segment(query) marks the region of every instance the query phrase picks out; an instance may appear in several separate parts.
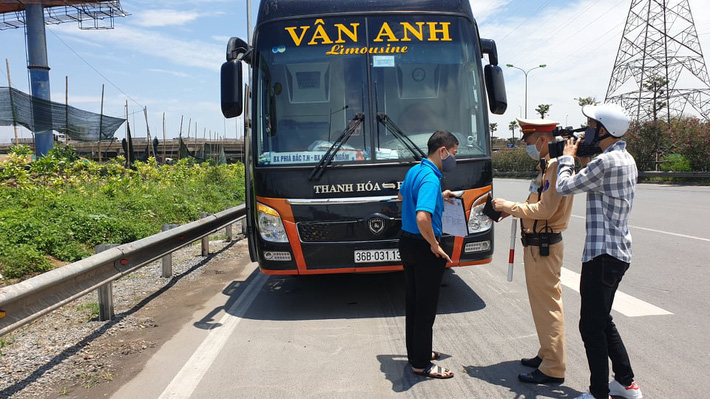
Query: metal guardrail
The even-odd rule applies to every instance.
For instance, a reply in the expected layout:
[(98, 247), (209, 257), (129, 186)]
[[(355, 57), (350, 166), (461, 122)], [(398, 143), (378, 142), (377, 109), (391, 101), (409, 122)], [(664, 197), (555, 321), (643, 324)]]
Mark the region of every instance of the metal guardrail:
[[(191, 243), (204, 238), (220, 229), (232, 224), (247, 214), (244, 204), (209, 216), (196, 221), (129, 243), (110, 248), (92, 256), (7, 287), (0, 289), (0, 337), (64, 305), (107, 285), (124, 276)], [(205, 251), (203, 241), (203, 256)]]
[(658, 171), (660, 172), (652, 171), (646, 171), (642, 172), (639, 172), (639, 177), (646, 178), (652, 177), (673, 178), (687, 178), (710, 179), (710, 172), (684, 172)]
[[(690, 172), (652, 171), (639, 171), (639, 177), (643, 178), (659, 177), (664, 178), (687, 178), (710, 179), (710, 172)], [(533, 177), (539, 173), (535, 171), (507, 172), (494, 171), (494, 177), (514, 177), (518, 176), (525, 177)]]

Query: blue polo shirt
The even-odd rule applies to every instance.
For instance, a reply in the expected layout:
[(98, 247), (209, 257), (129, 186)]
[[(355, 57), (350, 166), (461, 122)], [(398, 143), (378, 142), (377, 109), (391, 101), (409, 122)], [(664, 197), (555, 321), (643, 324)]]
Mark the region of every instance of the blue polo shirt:
[(416, 220), (416, 215), (418, 211), (424, 211), (429, 212), (432, 216), (432, 225), (435, 236), (440, 237), (442, 234), (442, 224), (443, 200), (440, 181), (442, 174), (436, 165), (426, 158), (419, 164), (414, 166), (408, 171), (400, 189), (400, 193), (402, 197), (402, 230), (414, 234), (420, 234)]

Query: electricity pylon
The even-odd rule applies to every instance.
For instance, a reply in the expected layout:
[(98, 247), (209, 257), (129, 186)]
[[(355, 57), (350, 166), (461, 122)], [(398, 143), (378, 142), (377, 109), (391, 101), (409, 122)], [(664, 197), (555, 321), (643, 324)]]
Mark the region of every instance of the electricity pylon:
[(632, 0), (625, 27), (606, 95), (606, 100), (619, 104), (629, 112), (631, 117), (641, 121), (664, 119), (669, 120), (682, 115), (691, 108), (706, 120), (710, 120), (710, 81), (688, 0)]

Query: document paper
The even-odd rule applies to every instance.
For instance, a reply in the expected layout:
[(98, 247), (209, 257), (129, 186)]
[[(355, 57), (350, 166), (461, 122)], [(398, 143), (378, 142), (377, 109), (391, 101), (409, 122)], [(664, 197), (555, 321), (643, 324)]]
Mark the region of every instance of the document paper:
[(466, 237), (468, 230), (462, 198), (455, 198), (451, 198), (452, 203), (444, 200), (444, 207), (442, 217), (442, 229), (443, 233), (461, 237)]

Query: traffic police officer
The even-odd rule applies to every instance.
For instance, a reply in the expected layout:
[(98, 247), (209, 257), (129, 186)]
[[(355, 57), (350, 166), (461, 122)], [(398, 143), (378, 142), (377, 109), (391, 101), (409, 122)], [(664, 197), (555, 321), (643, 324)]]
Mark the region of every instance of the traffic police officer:
[(557, 176), (557, 160), (549, 158), (548, 143), (555, 141), (552, 132), (558, 123), (546, 119), (533, 120), (517, 119), (523, 133), (522, 139), (527, 144), (526, 151), (531, 158), (540, 161), (540, 174), (531, 182), (529, 195), (524, 203), (514, 202), (499, 198), (493, 200), (494, 209), (521, 219), (522, 239), (524, 250), (524, 264), (528, 296), (540, 346), (536, 357), (522, 359), (521, 364), (536, 369), (531, 372), (520, 374), (517, 378), (526, 383), (563, 383), (566, 367), (564, 318), (560, 277), (564, 250), (561, 233), (567, 228), (571, 213), (573, 196), (562, 197), (558, 194), (555, 187)]

